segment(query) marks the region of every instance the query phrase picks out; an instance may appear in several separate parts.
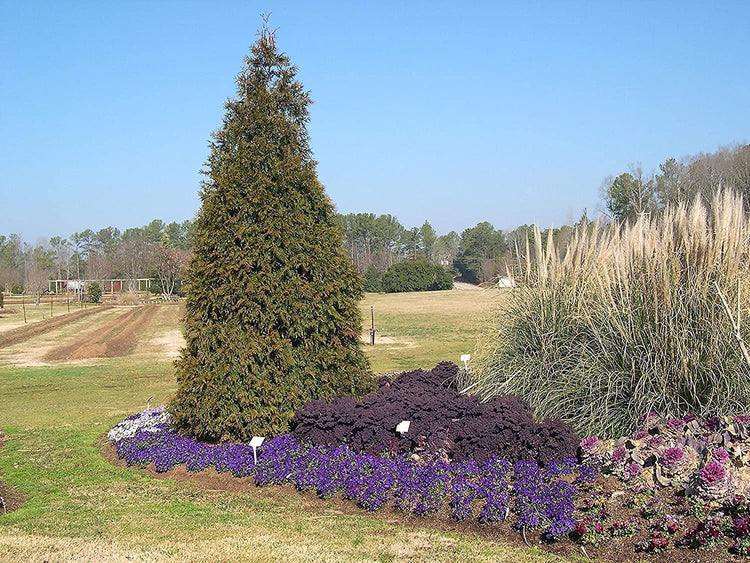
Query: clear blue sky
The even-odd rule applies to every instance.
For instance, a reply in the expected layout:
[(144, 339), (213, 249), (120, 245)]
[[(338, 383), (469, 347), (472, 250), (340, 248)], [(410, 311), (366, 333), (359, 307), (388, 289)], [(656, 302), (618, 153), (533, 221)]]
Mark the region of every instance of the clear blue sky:
[(529, 222), (555, 226), (597, 205), (600, 181), (639, 160), (648, 171), (669, 157), (717, 150), (719, 145), (750, 140), (750, 2), (470, 2), (252, 2), (35, 2), (0, 0), (0, 233), (19, 232), (28, 240), (90, 228), (139, 226), (158, 216), (167, 221), (191, 218), (198, 209), (199, 170), (207, 156), (209, 135), (221, 122), (224, 100), (234, 93), (234, 78), (261, 22), (260, 12), (270, 10), (281, 48), (300, 67), (299, 78), (315, 99), (310, 130), (320, 177), (340, 212), (393, 213), (408, 227), (430, 220), (439, 233), (463, 229), (485, 219), (502, 229)]

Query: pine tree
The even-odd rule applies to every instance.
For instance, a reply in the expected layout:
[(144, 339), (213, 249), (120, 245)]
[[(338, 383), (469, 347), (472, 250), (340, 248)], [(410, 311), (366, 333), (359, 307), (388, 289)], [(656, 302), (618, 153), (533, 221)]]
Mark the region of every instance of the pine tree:
[(339, 395), (361, 396), (373, 388), (369, 365), (360, 347), (361, 319), (357, 301), (363, 296), (362, 279), (342, 249), (342, 238), (332, 204), (318, 180), (307, 133), (309, 95), (295, 78), (297, 69), (276, 47), (275, 36), (266, 23), (236, 79), (237, 97), (226, 102), (222, 127), (214, 133), (201, 192), (202, 206), (195, 223), (194, 254), (188, 269), (185, 329), (186, 346), (176, 363), (178, 390), (169, 407), (177, 428), (206, 440), (247, 440), (254, 435), (272, 435), (284, 432), (295, 410), (311, 399), (329, 399)]
[(372, 292), (382, 292), (382, 287), (381, 278), (379, 273), (375, 266), (371, 264), (368, 268), (365, 273), (365, 279), (364, 284), (365, 291)]

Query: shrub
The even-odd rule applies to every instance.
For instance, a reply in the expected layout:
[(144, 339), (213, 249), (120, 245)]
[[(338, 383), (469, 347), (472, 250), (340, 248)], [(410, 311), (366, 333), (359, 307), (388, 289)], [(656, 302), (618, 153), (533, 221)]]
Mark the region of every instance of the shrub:
[(94, 281), (89, 284), (87, 288), (88, 300), (92, 303), (99, 303), (101, 300), (102, 292), (101, 287), (99, 283)]
[(138, 305), (140, 302), (137, 292), (124, 291), (117, 294), (116, 299), (116, 303), (119, 305)]
[[(297, 439), (332, 446), (345, 441), (356, 450), (376, 455), (386, 451), (393, 454), (411, 452), (429, 456), (446, 455), (456, 460), (486, 461), (494, 455), (511, 460), (534, 460), (542, 464), (558, 459), (574, 456), (579, 442), (569, 426), (557, 420), (536, 423), (526, 402), (514, 396), (504, 396), (487, 403), (479, 403), (475, 397), (459, 394), (454, 384), (459, 367), (449, 362), (442, 362), (430, 371), (419, 370), (403, 373), (392, 381), (384, 377), (379, 380), (377, 392), (357, 402), (349, 398), (338, 398), (329, 403), (313, 400), (297, 411), (291, 423), (292, 433)], [(404, 419), (412, 423), (403, 438), (395, 432), (395, 426)]]
[(248, 440), (254, 435), (276, 435), (285, 431), (295, 410), (311, 399), (331, 399), (338, 395), (362, 396), (374, 386), (360, 341), (362, 323), (358, 305), (362, 292), (362, 279), (346, 255), (332, 205), (317, 177), (307, 130), (309, 98), (287, 56), (277, 50), (274, 34), (265, 26), (236, 80), (237, 98), (228, 100), (222, 127), (215, 132), (201, 195), (202, 207), (194, 225), (193, 254), (186, 278), (185, 347), (177, 363), (178, 392), (169, 406), (176, 425), (182, 431), (207, 440)]
[(452, 289), (453, 283), (451, 275), (440, 266), (423, 260), (399, 262), (390, 267), (383, 276), (382, 281), (383, 289), (388, 293), (397, 292), (428, 291)]
[(366, 292), (375, 292), (375, 293), (383, 291), (380, 275), (374, 265), (370, 265), (367, 270), (365, 274), (365, 283), (364, 288)]
[(732, 414), (745, 411), (750, 387), (750, 359), (743, 357), (743, 342), (750, 334), (750, 320), (744, 315), (737, 333), (724, 300), (734, 309), (750, 306), (748, 244), (750, 225), (741, 197), (726, 193), (716, 196), (710, 209), (698, 200), (691, 205), (672, 206), (656, 217), (642, 216), (632, 224), (586, 225), (577, 227), (567, 248), (557, 248), (551, 237), (544, 248), (537, 228), (534, 247), (517, 252), (516, 288), (498, 314), (475, 369), (476, 392), (484, 398), (507, 393), (519, 394), (533, 404), (539, 417), (558, 416), (571, 423), (581, 434), (620, 435), (634, 427), (639, 413), (653, 411), (674, 419), (690, 412), (705, 416), (715, 413)]

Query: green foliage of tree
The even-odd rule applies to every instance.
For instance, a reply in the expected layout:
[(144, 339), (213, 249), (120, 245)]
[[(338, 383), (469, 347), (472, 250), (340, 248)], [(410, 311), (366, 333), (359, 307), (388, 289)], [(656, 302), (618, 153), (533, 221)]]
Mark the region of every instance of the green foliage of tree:
[(248, 440), (254, 435), (272, 435), (284, 432), (295, 410), (311, 399), (329, 400), (338, 395), (362, 396), (374, 387), (360, 342), (362, 323), (358, 305), (363, 290), (361, 277), (344, 253), (333, 207), (318, 179), (307, 132), (309, 98), (287, 56), (277, 50), (274, 35), (265, 26), (237, 78), (237, 97), (226, 102), (223, 124), (214, 134), (201, 194), (202, 206), (194, 226), (193, 257), (188, 268), (185, 330), (186, 346), (177, 362), (178, 391), (169, 406), (176, 426), (205, 440)]
[(382, 281), (383, 290), (389, 293), (398, 292), (427, 291), (453, 289), (453, 277), (440, 266), (430, 263), (425, 260), (417, 260), (415, 261), (405, 261), (392, 265), (383, 276)]
[(94, 303), (98, 303), (101, 301), (102, 291), (100, 284), (97, 282), (91, 282), (86, 289), (89, 302)]
[(420, 236), (424, 257), (429, 261), (433, 261), (434, 249), (437, 239), (437, 235), (434, 229), (428, 221), (425, 221), (420, 230), (419, 236)]
[(374, 265), (370, 265), (367, 270), (365, 274), (365, 291), (370, 292), (382, 292), (383, 290), (380, 274), (379, 273)]
[[(459, 255), (456, 259), (455, 264), (462, 276), (469, 282), (476, 283), (487, 281), (495, 275), (496, 264), (507, 249), (507, 244), (503, 232), (494, 228), (489, 222), (481, 222), (474, 227), (464, 230), (461, 236)], [(488, 264), (493, 267), (488, 268)]]

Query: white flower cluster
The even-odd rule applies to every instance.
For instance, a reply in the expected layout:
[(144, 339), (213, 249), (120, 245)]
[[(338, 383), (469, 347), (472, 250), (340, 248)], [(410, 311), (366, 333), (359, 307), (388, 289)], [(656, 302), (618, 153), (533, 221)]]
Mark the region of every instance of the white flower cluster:
[(163, 405), (152, 409), (147, 409), (142, 412), (136, 417), (131, 417), (117, 424), (109, 431), (108, 435), (109, 441), (116, 442), (124, 438), (133, 437), (138, 431), (151, 432), (155, 432), (159, 430), (159, 425), (170, 423), (170, 416)]

